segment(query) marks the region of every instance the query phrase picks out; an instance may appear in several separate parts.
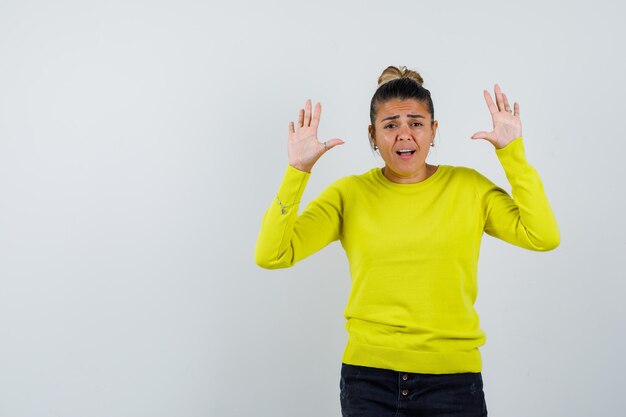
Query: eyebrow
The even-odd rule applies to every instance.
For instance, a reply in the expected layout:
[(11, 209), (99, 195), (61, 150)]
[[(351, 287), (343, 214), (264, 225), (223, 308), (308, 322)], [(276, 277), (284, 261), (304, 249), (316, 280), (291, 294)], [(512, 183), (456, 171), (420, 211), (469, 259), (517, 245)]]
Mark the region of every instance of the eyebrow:
[[(394, 120), (399, 118), (401, 116), (397, 115), (395, 115), (382, 119), (381, 122), (383, 122), (389, 120)], [(410, 118), (419, 118), (424, 119), (426, 118), (422, 115), (416, 114), (407, 114), (407, 117)]]

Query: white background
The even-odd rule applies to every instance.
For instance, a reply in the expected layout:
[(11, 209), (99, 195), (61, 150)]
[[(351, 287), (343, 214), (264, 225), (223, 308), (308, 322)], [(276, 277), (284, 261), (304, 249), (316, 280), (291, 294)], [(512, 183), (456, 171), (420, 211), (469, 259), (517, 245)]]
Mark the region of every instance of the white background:
[(379, 74), (387, 65), (404, 65), (420, 71), (431, 90), (440, 127), (430, 162), (472, 167), (509, 188), (490, 144), (468, 139), (473, 132), (491, 128), (481, 91), (498, 81), (512, 100), (520, 101), (527, 156), (541, 176), (561, 228), (561, 247), (550, 253), (531, 253), (485, 236), (479, 267), (480, 294), (477, 306), (488, 340), (483, 349), (486, 402), (491, 416), (550, 417), (616, 416), (623, 412), (626, 330), (624, 254), (626, 247), (624, 167), (624, 5), (616, 1), (401, 1), (229, 2), (218, 4), (206, 1), (86, 1), (0, 0), (0, 417), (170, 416), (339, 416), (339, 364), (346, 339), (342, 314), (349, 289), (347, 262), (338, 242), (287, 271), (265, 271), (254, 265), (253, 250), (264, 209), (271, 203), (286, 166), (286, 129), (307, 97), (324, 103), (320, 139), (343, 138), (347, 144), (328, 153), (316, 166), (304, 197), (304, 204), (335, 179), (382, 165), (367, 144), (369, 102)]

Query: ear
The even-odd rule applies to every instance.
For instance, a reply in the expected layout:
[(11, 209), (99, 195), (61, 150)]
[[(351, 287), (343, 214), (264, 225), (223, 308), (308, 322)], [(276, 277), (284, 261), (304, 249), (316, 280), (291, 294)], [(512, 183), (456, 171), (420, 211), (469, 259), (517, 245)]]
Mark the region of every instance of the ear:
[(436, 134), (438, 126), (438, 121), (436, 120), (434, 120), (432, 124), (433, 134), (433, 141), (434, 141)]
[(372, 125), (369, 125), (368, 128), (368, 135), (371, 146), (374, 147), (376, 143), (375, 132), (375, 131)]

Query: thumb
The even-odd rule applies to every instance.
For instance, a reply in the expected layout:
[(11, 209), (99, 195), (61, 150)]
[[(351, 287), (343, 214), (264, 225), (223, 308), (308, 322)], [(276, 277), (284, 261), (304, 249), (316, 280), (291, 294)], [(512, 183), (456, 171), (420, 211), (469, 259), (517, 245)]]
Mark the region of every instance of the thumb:
[(336, 146), (341, 145), (345, 143), (343, 140), (335, 138), (336, 139), (332, 139), (325, 142), (326, 144), (326, 148), (329, 150), (335, 147)]
[(474, 133), (471, 137), (471, 139), (475, 140), (476, 139), (484, 139), (490, 141), (494, 140), (494, 139), (491, 132), (481, 131)]

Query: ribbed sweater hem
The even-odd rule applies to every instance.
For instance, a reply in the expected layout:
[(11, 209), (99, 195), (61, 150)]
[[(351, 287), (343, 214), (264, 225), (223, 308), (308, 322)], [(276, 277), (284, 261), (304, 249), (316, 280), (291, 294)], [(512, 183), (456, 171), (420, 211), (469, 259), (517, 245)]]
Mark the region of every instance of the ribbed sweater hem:
[(403, 350), (387, 347), (368, 345), (349, 340), (343, 355), (342, 362), (347, 364), (386, 369), (403, 372), (432, 374), (448, 374), (472, 372), (477, 373), (482, 371), (482, 360), (478, 348), (470, 351), (432, 352), (409, 350)]

